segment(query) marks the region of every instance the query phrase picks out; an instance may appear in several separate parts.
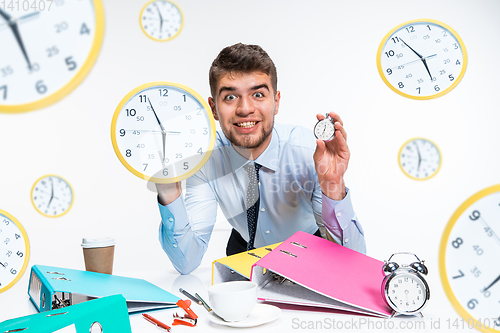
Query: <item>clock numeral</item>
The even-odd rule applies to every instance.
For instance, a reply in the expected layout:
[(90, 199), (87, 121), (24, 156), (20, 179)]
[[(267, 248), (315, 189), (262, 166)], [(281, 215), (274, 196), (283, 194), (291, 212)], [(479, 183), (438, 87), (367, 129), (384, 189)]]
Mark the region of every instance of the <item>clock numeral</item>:
[(3, 99), (5, 100), (7, 97), (7, 87), (5, 84), (4, 86), (0, 86), (0, 91), (3, 90)]
[(37, 91), (39, 94), (43, 94), (47, 92), (47, 87), (43, 82), (42, 80), (38, 81), (37, 80), (36, 87), (35, 85)]
[(396, 53), (392, 50), (390, 50), (387, 52), (384, 53), (386, 54), (388, 58), (394, 56), (395, 54)]
[(143, 171), (145, 171), (147, 169), (148, 165), (148, 163), (143, 163), (144, 167)]
[[(420, 91), (421, 91), (421, 87), (418, 87), (416, 89), (418, 91), (418, 94), (420, 94)], [(420, 81), (420, 80), (419, 80)], [(419, 83), (420, 83), (420, 82)]]
[(131, 155), (131, 151), (132, 150), (128, 149), (126, 151), (126, 157), (131, 157), (132, 153)]
[(22, 237), (20, 235), (16, 233), (15, 236), (16, 240)]
[(81, 29), (80, 30), (80, 34), (90, 34), (90, 31), (87, 26), (86, 23), (82, 23)]
[(188, 162), (184, 162), (183, 167), (184, 170), (188, 170), (189, 169)]
[(169, 169), (165, 168), (163, 170), (163, 176), (168, 176), (168, 170)]
[(186, 142), (188, 143), (185, 143), (185, 148), (189, 148), (193, 146), (194, 145), (190, 142)]
[(441, 41), (442, 40), (438, 39), (434, 41), (437, 43), (441, 43)]
[(182, 158), (182, 153), (176, 153), (175, 157), (178, 158)]
[(468, 308), (470, 309), (474, 309), (478, 303), (479, 302), (475, 299), (471, 299), (467, 304)]
[(5, 244), (7, 245), (10, 241), (9, 237), (8, 239), (7, 237), (4, 241)]
[(174, 106), (173, 109), (175, 111), (181, 111), (181, 106)]
[(20, 251), (19, 251), (15, 254), (18, 255), (19, 257), (23, 257), (24, 254)]
[(15, 275), (17, 273), (17, 269), (16, 271), (13, 267), (10, 271), (11, 274)]
[(399, 81), (398, 86), (400, 89), (404, 88), (404, 85), (401, 81), (400, 83)]
[(56, 33), (59, 33), (63, 31), (68, 29), (68, 25), (67, 22), (64, 21), (60, 23), (55, 25), (56, 31)]
[(423, 38), (425, 40), (432, 38), (428, 35), (424, 35)]
[(469, 214), (469, 218), (474, 221), (480, 218), (480, 212), (476, 210), (474, 210), (471, 214), (470, 216)]
[(2, 75), (2, 77), (5, 77), (9, 75), (12, 75), (14, 72), (11, 66), (6, 66), (8, 67), (1, 68), (0, 71)]
[(392, 70), (393, 69), (389, 68), (385, 71), (389, 74), (387, 75), (391, 75), (392, 74)]
[(398, 37), (394, 36), (396, 37), (391, 38), (394, 43), (399, 43), (400, 42)]
[(430, 25), (425, 25), (427, 26), (430, 31), (431, 29)]
[(483, 254), (483, 250), (476, 245), (474, 245), (473, 248), (477, 255), (481, 255)]
[(203, 154), (202, 148), (198, 148), (200, 149), (197, 151), (198, 152), (196, 153)]
[(48, 57), (52, 57), (58, 54), (59, 52), (58, 48), (56, 47), (58, 46), (53, 46), (51, 47), (47, 49), (46, 48), (47, 55)]
[(7, 225), (9, 225), (10, 221), (6, 219), (5, 218), (3, 222)]
[(208, 133), (208, 128), (206, 127), (203, 128), (204, 132), (203, 130), (203, 135), (207, 135)]
[(77, 64), (76, 63), (72, 58), (72, 56), (70, 57), (65, 58), (65, 62), (67, 66), (69, 71), (72, 71), (76, 69), (77, 68)]
[(120, 135), (121, 137), (125, 136), (126, 132), (124, 129), (120, 129), (119, 133), (120, 131)]
[(481, 275), (481, 271), (478, 270), (477, 267), (474, 267), (471, 271), (475, 277), (479, 277)]
[(162, 89), (158, 89), (160, 93), (160, 96), (163, 97), (168, 97), (168, 89), (164, 89), (166, 88)]
[(35, 72), (39, 71), (40, 67), (38, 63), (33, 63), (32, 62), (31, 67), (27, 67), (29, 75), (30, 73), (31, 75), (34, 71)]
[(450, 63), (450, 59), (447, 59), (443, 60), (443, 63), (446, 64)]
[(492, 237), (493, 236), (493, 232), (489, 227), (485, 227), (484, 230), (486, 233), (488, 237)]
[(408, 26), (410, 27), (406, 27), (406, 29), (408, 33), (412, 33), (416, 31), (415, 30), (413, 26)]
[(139, 95), (140, 100), (141, 104), (142, 102), (146, 103), (147, 101), (147, 96), (145, 95)]
[(186, 95), (182, 95), (183, 97), (184, 102), (186, 102)]
[(127, 116), (135, 116), (136, 114), (136, 110), (134, 109), (126, 109), (126, 112)]
[(453, 243), (451, 243), (454, 248), (459, 248), (461, 244), (462, 245), (463, 244), (463, 240), (459, 237), (455, 240), (451, 242)]
[(191, 120), (192, 116), (191, 118), (191, 115), (186, 115), (185, 118), (187, 120)]
[(435, 85), (434, 87), (435, 91), (440, 91), (440, 89), (438, 85)]

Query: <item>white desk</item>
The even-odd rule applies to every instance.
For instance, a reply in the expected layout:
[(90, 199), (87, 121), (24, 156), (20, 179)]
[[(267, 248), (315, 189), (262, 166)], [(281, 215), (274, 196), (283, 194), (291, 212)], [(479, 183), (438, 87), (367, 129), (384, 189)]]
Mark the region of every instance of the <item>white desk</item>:
[[(282, 307), (283, 311), (281, 317), (273, 322), (253, 328), (235, 328), (217, 325), (208, 320), (208, 312), (201, 306), (193, 304), (191, 308), (199, 317), (197, 327), (174, 326), (172, 332), (193, 332), (230, 331), (266, 332), (321, 331), (334, 331), (341, 332), (356, 331), (399, 332), (405, 329), (412, 332), (446, 331), (455, 332), (460, 331), (477, 332), (467, 328), (467, 322), (462, 330), (452, 326), (456, 319), (459, 324), (463, 324), (458, 316), (451, 308), (439, 285), (431, 283), (431, 298), (429, 304), (424, 311), (425, 318), (415, 317), (401, 317), (390, 319), (380, 319), (366, 316), (339, 314), (329, 310), (320, 310), (312, 308), (308, 311)], [(211, 264), (214, 259), (224, 257), (225, 245), (230, 231), (224, 226), (215, 228), (210, 244), (209, 249), (199, 268), (189, 275), (180, 275), (172, 267), (164, 253), (154, 253), (149, 260), (156, 263), (150, 270), (136, 271), (127, 270), (127, 266), (122, 264), (129, 261), (119, 260), (120, 250), (115, 255), (115, 261), (114, 274), (144, 279), (184, 299), (186, 298), (178, 291), (180, 287), (193, 294), (198, 293), (208, 302), (207, 287), (211, 286)], [(30, 267), (38, 262), (31, 262), (22, 279), (13, 287), (0, 295), (0, 321), (30, 314), (38, 313), (27, 295)], [(155, 333), (159, 330), (147, 321), (139, 313), (129, 315), (133, 333)], [(177, 312), (180, 316), (184, 313), (182, 309), (176, 308), (149, 312), (151, 315), (170, 326), (173, 320), (172, 315)], [(434, 279), (438, 276), (438, 272), (433, 272)], [(130, 261), (136, 261), (140, 258), (131, 258)]]

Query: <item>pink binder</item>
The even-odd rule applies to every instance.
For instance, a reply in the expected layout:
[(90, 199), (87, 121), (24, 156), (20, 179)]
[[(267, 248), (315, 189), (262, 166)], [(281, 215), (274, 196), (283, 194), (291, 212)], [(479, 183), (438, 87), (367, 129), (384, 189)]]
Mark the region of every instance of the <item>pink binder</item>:
[(383, 262), (319, 237), (299, 231), (253, 265), (252, 269), (251, 280), (256, 282), (258, 286), (258, 298), (265, 301), (336, 309), (382, 317), (391, 317), (392, 311), (386, 303), (381, 292), (381, 285), (385, 275), (382, 270)]

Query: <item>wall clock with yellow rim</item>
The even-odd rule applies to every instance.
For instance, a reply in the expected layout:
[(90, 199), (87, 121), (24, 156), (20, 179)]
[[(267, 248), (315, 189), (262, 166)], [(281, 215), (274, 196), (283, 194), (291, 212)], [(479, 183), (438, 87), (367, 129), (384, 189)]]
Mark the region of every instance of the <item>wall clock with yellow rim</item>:
[(0, 259), (0, 293), (5, 291), (17, 283), (24, 273), (28, 265), (30, 254), (30, 246), (27, 234), (24, 228), (14, 216), (3, 210), (0, 210), (0, 240), (1, 244)]
[(157, 183), (171, 183), (183, 180), (191, 176), (204, 165), (211, 155), (215, 142), (215, 122), (210, 108), (200, 95), (190, 88), (180, 84), (167, 82), (153, 82), (137, 87), (125, 96), (117, 107), (112, 120), (111, 135), (114, 150), (119, 159), (126, 168), (135, 175), (143, 179)]
[(500, 258), (500, 185), (495, 185), (477, 192), (460, 205), (451, 217), (443, 233), (439, 250), (439, 266), (441, 281), (447, 296), (454, 308), (464, 320), (458, 327), (475, 328), (483, 332), (500, 332), (500, 268), (499, 264)]
[(56, 175), (46, 175), (39, 178), (34, 184), (31, 191), (31, 201), (36, 210), (41, 214), (47, 217), (59, 217), (67, 213), (72, 207), (74, 200), (74, 192), (72, 187), (66, 179)]
[(178, 5), (172, 1), (166, 0), (154, 0), (147, 3), (142, 9), (140, 15), (140, 24), (141, 28), (146, 35), (153, 40), (162, 42), (171, 40), (179, 35), (183, 27), (184, 19), (182, 11)]
[(436, 175), (440, 168), (442, 161), (441, 152), (437, 145), (430, 140), (423, 138), (412, 138), (404, 143), (400, 149), (398, 157), (399, 166), (405, 175), (415, 180), (426, 180)]
[(454, 89), (464, 76), (467, 65), (467, 53), (463, 42), (459, 35), (449, 26), (441, 22), (430, 19), (420, 19), (403, 23), (393, 29), (383, 38), (377, 53), (377, 67), (382, 80), (395, 92), (407, 98), (422, 100), (440, 97)]
[(43, 108), (59, 100), (67, 95), (81, 83), (95, 63), (102, 43), (104, 32), (104, 14), (101, 0), (57, 1), (40, 0), (31, 3), (29, 7), (23, 6), (29, 1), (15, 1), (0, 8), (0, 40), (2, 40), (2, 55), (0, 59), (0, 112), (21, 112)]

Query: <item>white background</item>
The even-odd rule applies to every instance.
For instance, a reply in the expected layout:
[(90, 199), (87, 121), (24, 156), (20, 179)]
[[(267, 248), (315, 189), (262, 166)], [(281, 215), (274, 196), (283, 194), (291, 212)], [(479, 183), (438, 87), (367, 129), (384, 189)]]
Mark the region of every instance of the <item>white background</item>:
[[(338, 1), (285, 1), (177, 0), (186, 18), (183, 30), (175, 40), (163, 43), (146, 38), (139, 25), (139, 14), (146, 1), (104, 0), (105, 37), (97, 62), (85, 80), (66, 98), (41, 110), (18, 114), (0, 114), (0, 208), (15, 216), (25, 227), (31, 244), (30, 264), (22, 279), (13, 287), (0, 295), (0, 321), (34, 312), (26, 296), (30, 266), (35, 264), (84, 269), (80, 238), (85, 236), (104, 235), (116, 238), (115, 273), (145, 278), (173, 292), (177, 274), (158, 242), (159, 215), (155, 194), (146, 184), (123, 167), (113, 151), (110, 135), (111, 120), (116, 107), (126, 94), (139, 85), (154, 81), (171, 81), (187, 85), (205, 97), (209, 96), (208, 71), (210, 64), (223, 47), (239, 42), (261, 45), (274, 60), (278, 71), (278, 85), (282, 98), (276, 121), (313, 127), (316, 121), (315, 114), (334, 111), (340, 114), (344, 122), (352, 155), (346, 177), (355, 210), (364, 228), (369, 256), (382, 260), (399, 251), (412, 251), (425, 260), (430, 272), (427, 280), (431, 289), (431, 300), (424, 312), (427, 321), (440, 319), (442, 331), (446, 326), (446, 320), (458, 318), (443, 290), (438, 274), (438, 247), (444, 227), (457, 207), (477, 191), (500, 182), (500, 142), (498, 101), (500, 69), (498, 65), (500, 21), (500, 0)], [(377, 72), (376, 53), (383, 38), (391, 29), (404, 22), (421, 18), (436, 19), (452, 27), (464, 41), (469, 59), (465, 76), (455, 89), (438, 99), (419, 101), (405, 98), (393, 92), (384, 83)], [(55, 220), (36, 213), (30, 201), (30, 192), (35, 180), (46, 174), (57, 174), (68, 180), (75, 190), (75, 203), (69, 213)], [(441, 148), (443, 163), (438, 175), (426, 181), (415, 181), (405, 176), (399, 168), (397, 154), (403, 143), (414, 137), (426, 137)], [(193, 273), (205, 287), (210, 285), (211, 261), (225, 256), (225, 244), (230, 228), (223, 216), (219, 215), (212, 241), (200, 267)], [(288, 313), (270, 328), (292, 330), (292, 318), (320, 320), (332, 314), (302, 312), (295, 314)], [(133, 325), (140, 325), (138, 317), (131, 316)], [(145, 326), (138, 331), (153, 331), (153, 327)]]

